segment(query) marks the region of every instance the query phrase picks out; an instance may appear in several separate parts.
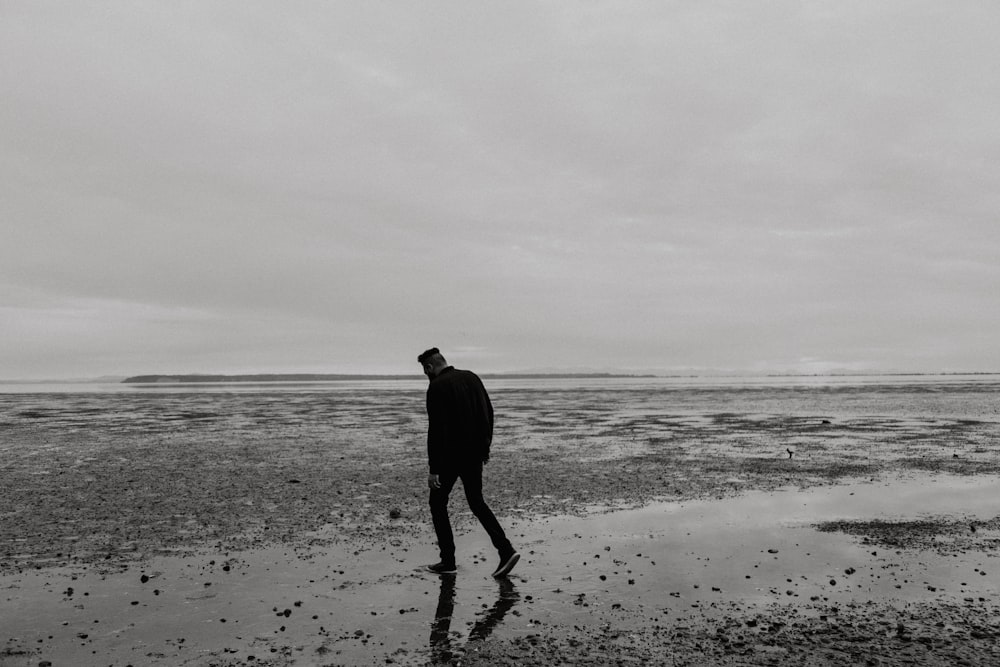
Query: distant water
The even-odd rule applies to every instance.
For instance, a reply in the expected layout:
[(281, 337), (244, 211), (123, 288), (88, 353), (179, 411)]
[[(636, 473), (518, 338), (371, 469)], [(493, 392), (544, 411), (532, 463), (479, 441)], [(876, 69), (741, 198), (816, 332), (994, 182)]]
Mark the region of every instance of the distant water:
[(221, 383), (132, 383), (74, 382), (0, 383), (0, 394), (34, 394), (65, 393), (72, 394), (115, 393), (224, 393), (290, 392), (294, 393), (307, 392), (353, 391), (374, 389), (391, 390), (410, 390), (426, 387), (426, 380), (369, 380), (302, 382), (243, 382)]
[[(1000, 374), (957, 374), (929, 375), (863, 375), (664, 377), (562, 377), (512, 378), (488, 377), (484, 381), (489, 389), (590, 390), (616, 389), (655, 390), (676, 388), (825, 387), (919, 386), (938, 385), (942, 387), (968, 385), (980, 387), (1000, 386)], [(83, 393), (160, 393), (305, 392), (350, 392), (374, 390), (422, 390), (426, 388), (427, 381), (421, 378), (409, 380), (363, 380), (292, 382), (163, 383), (136, 384), (95, 382), (0, 382), (0, 394)]]

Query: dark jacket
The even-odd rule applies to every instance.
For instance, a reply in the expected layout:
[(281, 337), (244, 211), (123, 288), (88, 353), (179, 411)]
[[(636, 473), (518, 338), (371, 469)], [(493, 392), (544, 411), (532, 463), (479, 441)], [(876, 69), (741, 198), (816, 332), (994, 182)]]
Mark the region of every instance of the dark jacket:
[(428, 438), (428, 456), (431, 475), (457, 470), (464, 466), (488, 461), (493, 432), (494, 414), (490, 399), (479, 377), (471, 371), (455, 369), (449, 366), (431, 380), (428, 387), (426, 404), (429, 421)]

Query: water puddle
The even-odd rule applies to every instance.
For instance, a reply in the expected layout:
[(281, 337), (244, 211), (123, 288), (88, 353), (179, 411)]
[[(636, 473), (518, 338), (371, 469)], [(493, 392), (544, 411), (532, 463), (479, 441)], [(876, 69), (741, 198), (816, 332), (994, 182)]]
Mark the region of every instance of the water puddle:
[[(587, 625), (619, 618), (623, 623), (670, 623), (691, 614), (709, 614), (734, 605), (849, 603), (876, 599), (904, 604), (918, 600), (996, 598), (1000, 593), (1000, 563), (990, 545), (1000, 540), (995, 531), (978, 530), (964, 549), (896, 548), (838, 531), (821, 532), (813, 526), (826, 521), (909, 520), (943, 517), (972, 525), (1000, 516), (1000, 477), (922, 476), (906, 479), (771, 493), (751, 492), (726, 500), (662, 504), (582, 518), (563, 517), (508, 523), (508, 532), (523, 556), (509, 580), (492, 580), (495, 554), (478, 525), (458, 533), (460, 568), (457, 576), (439, 577), (420, 571), (419, 564), (435, 560), (429, 524), (422, 543), (400, 540), (305, 550), (274, 548), (238, 553), (159, 557), (122, 573), (100, 575), (92, 569), (63, 568), (31, 571), (0, 578), (0, 665), (36, 665), (47, 659), (54, 665), (245, 664), (278, 658), (303, 664), (424, 664), (431, 656), (445, 660), (491, 634), (526, 634), (545, 624)], [(458, 498), (452, 506), (456, 515), (467, 512)]]

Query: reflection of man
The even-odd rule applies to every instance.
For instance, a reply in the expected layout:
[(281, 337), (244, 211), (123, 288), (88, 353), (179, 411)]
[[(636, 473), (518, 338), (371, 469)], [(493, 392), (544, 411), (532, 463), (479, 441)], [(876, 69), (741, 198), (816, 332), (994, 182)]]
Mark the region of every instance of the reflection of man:
[[(451, 664), (456, 657), (451, 646), (450, 627), (455, 605), (455, 575), (442, 575), (441, 580), (441, 588), (434, 620), (431, 625), (430, 646), (434, 663)], [(480, 614), (469, 633), (469, 641), (484, 641), (502, 621), (506, 614), (516, 604), (520, 597), (510, 579), (503, 577), (498, 580), (499, 588), (498, 597), (492, 607)]]
[(502, 528), (482, 496), (482, 467), (489, 459), (493, 430), (493, 407), (480, 378), (470, 371), (456, 369), (449, 366), (437, 348), (430, 348), (417, 357), (429, 379), (426, 402), (429, 424), (427, 445), (430, 470), (429, 480), (431, 513), (440, 552), (441, 562), (428, 566), (429, 570), (438, 574), (456, 573), (455, 544), (447, 509), (449, 494), (460, 477), (471, 510), (487, 532), (501, 559), (492, 576), (501, 577), (509, 573), (519, 559), (519, 555), (506, 537)]

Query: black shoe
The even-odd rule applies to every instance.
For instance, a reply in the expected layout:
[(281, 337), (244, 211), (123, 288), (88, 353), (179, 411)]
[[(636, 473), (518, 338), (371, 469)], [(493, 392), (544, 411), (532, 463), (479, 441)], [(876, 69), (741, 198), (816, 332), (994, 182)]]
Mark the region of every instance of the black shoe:
[(492, 575), (495, 578), (506, 576), (513, 568), (519, 560), (520, 556), (515, 550), (505, 557), (502, 557), (499, 565)]
[(453, 564), (442, 562), (426, 566), (427, 570), (433, 573), (441, 575), (446, 574), (453, 574), (457, 572), (457, 568), (455, 564)]

